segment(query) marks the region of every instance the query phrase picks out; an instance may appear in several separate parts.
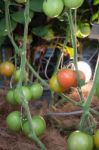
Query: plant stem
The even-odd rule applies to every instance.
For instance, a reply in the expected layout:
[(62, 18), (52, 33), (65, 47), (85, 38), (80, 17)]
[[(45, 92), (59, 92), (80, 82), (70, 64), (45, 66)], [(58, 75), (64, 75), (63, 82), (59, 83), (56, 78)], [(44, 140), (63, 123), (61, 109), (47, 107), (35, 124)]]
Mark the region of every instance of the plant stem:
[[(75, 68), (77, 72), (77, 81), (79, 86), (78, 87), (78, 92), (80, 96), (81, 101), (82, 101), (83, 103), (84, 99), (81, 89), (80, 82), (80, 77), (77, 64), (77, 57), (78, 59), (77, 50), (77, 42), (75, 33), (75, 29), (76, 27), (74, 25), (72, 15), (72, 11), (70, 8), (69, 12), (68, 17), (71, 33), (72, 44), (74, 51), (74, 60), (73, 58)], [(75, 12), (76, 12), (76, 11), (75, 10)], [(75, 22), (76, 24), (76, 21)]]
[(33, 128), (34, 128), (32, 123), (32, 119), (29, 108), (28, 103), (26, 104), (25, 102), (23, 106), (26, 112), (27, 118), (29, 122), (30, 128), (30, 134), (29, 135), (32, 140), (33, 138), (33, 140), (41, 149), (42, 150), (46, 150), (45, 146), (44, 145), (38, 138), (33, 130)]
[(97, 81), (99, 81), (99, 54), (98, 57), (96, 66), (93, 80), (93, 84), (90, 92), (89, 93), (87, 100), (86, 102), (85, 100), (84, 106), (88, 106), (89, 107), (92, 100), (93, 95), (95, 92)]
[(77, 102), (72, 99), (64, 94), (58, 94), (63, 98), (64, 102), (66, 101), (67, 103), (67, 101), (73, 104), (73, 105), (80, 106), (79, 103), (80, 102)]
[(13, 38), (13, 36), (11, 34), (11, 29), (9, 25), (10, 24), (9, 21), (10, 23), (9, 15), (9, 11), (10, 1), (9, 0), (5, 0), (5, 13), (6, 27), (8, 36), (12, 44), (15, 49), (15, 52), (18, 53), (19, 53), (19, 49)]
[(63, 52), (61, 50), (58, 57), (57, 63), (55, 67), (54, 74), (57, 73), (58, 70), (61, 62), (61, 60), (63, 56)]
[(80, 129), (82, 129), (84, 125), (84, 121), (83, 121), (86, 116), (86, 112), (89, 112), (90, 108), (90, 106), (92, 99), (93, 95), (94, 95), (97, 82), (99, 79), (99, 54), (98, 56), (97, 62), (96, 66), (93, 80), (93, 84), (88, 96), (86, 101), (84, 102), (83, 106), (84, 110), (85, 110), (83, 115), (82, 116), (80, 124)]
[(45, 85), (44, 86), (49, 88), (49, 84), (39, 76), (39, 75), (31, 65), (27, 62), (27, 65), (32, 72), (35, 77), (43, 84), (41, 85)]
[[(31, 134), (30, 134), (32, 139), (33, 139), (38, 146), (43, 150), (47, 150), (46, 149), (44, 145), (39, 139), (36, 135), (33, 129), (32, 119), (31, 114), (30, 112), (28, 103), (24, 96), (23, 92), (22, 91), (22, 83), (24, 79), (25, 72), (26, 58), (27, 42), (28, 29), (29, 21), (30, 17), (29, 19), (29, 0), (27, 0), (27, 2), (25, 8), (24, 14), (25, 18), (24, 34), (24, 41), (23, 46), (21, 50), (20, 57), (21, 55), (21, 64), (20, 66), (21, 70), (21, 74), (18, 85), (18, 89), (21, 97), (22, 97), (23, 103), (22, 101), (22, 106), (23, 106), (26, 112), (27, 118), (29, 122)], [(19, 50), (18, 46), (17, 48), (16, 45), (11, 34), (10, 33), (9, 22), (8, 18), (9, 10), (9, 5), (8, 0), (6, 0), (5, 3), (5, 8), (6, 20), (7, 32), (8, 30), (8, 35), (15, 49), (17, 49), (18, 52)]]
[[(21, 70), (21, 78), (19, 82), (19, 83), (21, 86), (24, 79), (25, 71), (26, 61), (26, 57), (27, 43), (28, 30), (28, 26), (30, 21), (29, 12), (29, 0), (27, 0), (27, 2), (25, 8), (24, 14), (25, 18), (24, 35), (24, 40), (21, 56), (21, 66), (20, 64)], [(23, 106), (26, 112), (27, 118), (29, 122), (30, 128), (30, 133), (31, 137), (42, 150), (46, 150), (45, 146), (43, 144), (36, 135), (33, 129), (32, 118), (30, 113), (29, 106), (27, 102), (28, 101), (24, 99), (23, 104)]]

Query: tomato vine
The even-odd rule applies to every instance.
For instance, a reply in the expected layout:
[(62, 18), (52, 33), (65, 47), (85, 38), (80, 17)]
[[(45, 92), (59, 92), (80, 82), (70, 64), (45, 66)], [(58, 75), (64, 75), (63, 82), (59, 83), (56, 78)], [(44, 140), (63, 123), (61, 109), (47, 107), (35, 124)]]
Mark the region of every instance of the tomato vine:
[[(24, 41), (22, 49), (21, 47), (21, 52), (20, 50), (17, 46), (13, 38), (13, 37), (10, 32), (9, 19), (9, 14), (10, 16), (9, 11), (10, 2), (9, 0), (5, 0), (5, 10), (6, 26), (8, 34), (9, 37), (15, 49), (15, 52), (19, 54), (21, 59), (20, 69), (21, 69), (20, 77), (17, 87), (21, 97), (23, 101), (22, 105), (26, 112), (27, 118), (28, 119), (31, 132), (30, 131), (30, 136), (35, 142), (42, 150), (46, 150), (45, 146), (44, 145), (38, 138), (36, 135), (34, 130), (33, 129), (32, 119), (31, 114), (30, 112), (28, 103), (23, 94), (22, 89), (22, 83), (24, 79), (25, 72), (26, 60), (26, 49), (28, 31), (28, 27), (30, 19), (29, 16), (29, 0), (27, 0), (26, 5), (25, 3), (25, 8), (24, 12), (25, 18), (24, 33)], [(20, 55), (19, 53), (20, 51)]]

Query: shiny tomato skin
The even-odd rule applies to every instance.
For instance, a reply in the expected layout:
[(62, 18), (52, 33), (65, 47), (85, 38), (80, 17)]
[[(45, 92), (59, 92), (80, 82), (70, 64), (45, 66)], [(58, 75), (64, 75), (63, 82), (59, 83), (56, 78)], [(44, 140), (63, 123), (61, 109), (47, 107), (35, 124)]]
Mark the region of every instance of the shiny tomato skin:
[(7, 92), (6, 96), (6, 100), (9, 104), (14, 105), (16, 105), (17, 104), (14, 97), (14, 90), (13, 89), (9, 89)]
[(51, 90), (57, 93), (61, 93), (65, 91), (65, 89), (59, 85), (58, 81), (57, 80), (57, 74), (54, 74), (49, 80), (49, 86)]
[(76, 78), (76, 76), (75, 71), (74, 71), (70, 69), (62, 69), (58, 72), (57, 77), (58, 81), (61, 87), (62, 87), (67, 90), (71, 87), (75, 86), (77, 81)]
[(53, 0), (55, 1), (51, 0), (44, 0), (43, 5), (43, 11), (47, 16), (52, 18), (55, 17), (59, 16), (61, 13), (63, 9), (64, 5), (62, 0)]
[(39, 99), (43, 94), (43, 88), (41, 84), (37, 82), (34, 82), (30, 87), (30, 89), (33, 100)]
[(68, 150), (93, 150), (93, 137), (83, 132), (79, 131), (76, 131), (72, 132), (68, 138), (67, 142), (68, 148)]
[(7, 77), (11, 77), (15, 70), (15, 67), (13, 63), (8, 61), (4, 61), (6, 62), (2, 62), (0, 65), (0, 74)]
[[(33, 116), (32, 119), (33, 128), (35, 132), (35, 133), (37, 136), (41, 136), (43, 133), (44, 135), (44, 133), (46, 129), (46, 123), (43, 117), (38, 115), (37, 116)], [(22, 129), (23, 133), (27, 136), (29, 137), (30, 130), (28, 121), (27, 121), (23, 124)]]
[(78, 8), (83, 4), (84, 0), (64, 0), (64, 5), (68, 8), (74, 9)]
[(6, 118), (6, 122), (8, 129), (12, 131), (17, 132), (21, 130), (21, 113), (18, 111), (14, 111), (9, 114), (8, 115)]

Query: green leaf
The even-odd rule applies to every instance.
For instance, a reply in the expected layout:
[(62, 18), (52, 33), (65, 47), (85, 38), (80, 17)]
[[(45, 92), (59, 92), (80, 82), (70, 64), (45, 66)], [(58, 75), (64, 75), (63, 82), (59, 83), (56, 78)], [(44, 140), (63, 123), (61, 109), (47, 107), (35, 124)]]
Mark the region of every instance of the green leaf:
[[(3, 36), (7, 36), (7, 32), (5, 19), (1, 19), (0, 22), (0, 37)], [(11, 21), (11, 27), (10, 32), (14, 30), (16, 27), (16, 21), (15, 23), (12, 19)]]
[(32, 33), (40, 37), (41, 37), (45, 36), (48, 32), (49, 28), (48, 26), (40, 26), (32, 29)]
[(91, 20), (92, 21), (98, 20), (99, 16), (99, 11), (96, 12), (96, 13), (92, 15)]
[(42, 12), (43, 10), (42, 9), (43, 1), (45, 0), (31, 0), (30, 3), (30, 10), (37, 12)]
[(94, 0), (93, 4), (96, 5), (98, 5), (99, 4), (99, 0)]
[[(22, 24), (24, 24), (25, 20), (24, 14), (24, 10), (23, 10), (16, 12), (11, 15), (11, 18), (16, 22)], [(31, 19), (34, 15), (33, 11), (31, 12), (30, 10), (30, 17)]]

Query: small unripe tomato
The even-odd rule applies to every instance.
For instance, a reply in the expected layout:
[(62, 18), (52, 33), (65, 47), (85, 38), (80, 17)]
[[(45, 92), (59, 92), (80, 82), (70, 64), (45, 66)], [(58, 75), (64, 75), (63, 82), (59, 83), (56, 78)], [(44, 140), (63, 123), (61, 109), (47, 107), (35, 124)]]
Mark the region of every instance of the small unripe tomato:
[(41, 84), (36, 82), (34, 82), (30, 87), (30, 89), (33, 100), (39, 99), (43, 94), (43, 88)]
[[(34, 131), (37, 136), (41, 136), (43, 133), (44, 135), (44, 133), (46, 129), (46, 123), (43, 117), (39, 116), (34, 116), (32, 117), (32, 121), (33, 129)], [(23, 133), (27, 136), (29, 137), (30, 131), (29, 122), (27, 121), (23, 124), (22, 129)]]
[(43, 5), (43, 10), (46, 15), (53, 18), (54, 17), (56, 17), (60, 15), (63, 9), (64, 5), (62, 0), (53, 0), (55, 1), (51, 0), (44, 0)]
[(68, 8), (74, 9), (78, 8), (83, 4), (84, 0), (64, 0), (64, 5)]
[(68, 148), (68, 150), (93, 150), (93, 137), (83, 132), (79, 131), (76, 131), (72, 132), (68, 138), (67, 142)]
[(7, 126), (10, 130), (15, 132), (20, 131), (21, 127), (21, 113), (18, 111), (13, 111), (15, 112), (11, 112), (10, 115), (9, 113), (6, 119), (6, 122)]

